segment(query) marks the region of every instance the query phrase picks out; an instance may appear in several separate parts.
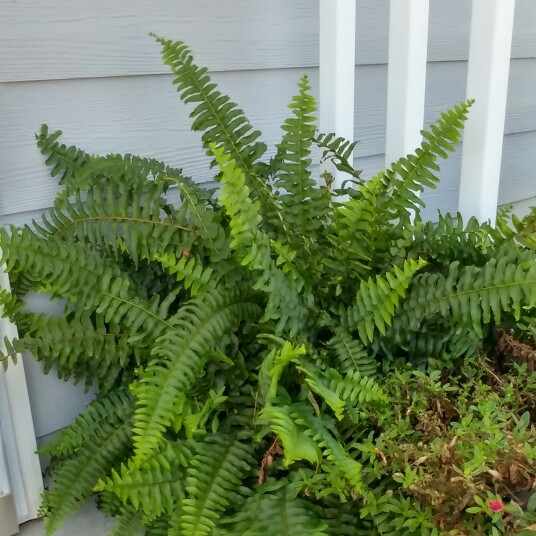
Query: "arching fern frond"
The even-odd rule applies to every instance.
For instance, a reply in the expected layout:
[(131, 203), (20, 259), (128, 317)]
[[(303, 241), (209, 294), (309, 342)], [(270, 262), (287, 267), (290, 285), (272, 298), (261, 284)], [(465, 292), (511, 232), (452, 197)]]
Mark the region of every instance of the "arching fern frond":
[(346, 374), (357, 371), (363, 376), (374, 376), (377, 371), (378, 365), (376, 360), (370, 351), (368, 351), (360, 341), (354, 337), (346, 330), (342, 328), (336, 328), (334, 335), (327, 344), (327, 348), (334, 361), (334, 365), (341, 373)]
[(44, 520), (47, 536), (51, 535), (62, 525), (66, 518), (76, 510), (93, 493), (93, 489), (99, 479), (104, 478), (111, 468), (128, 455), (131, 448), (131, 442), (132, 412), (121, 417), (115, 412), (107, 415), (106, 420), (100, 425), (100, 433), (87, 440), (55, 471), (53, 487), (45, 492), (43, 499), (45, 516)]
[(116, 515), (117, 522), (107, 536), (131, 536), (140, 534), (143, 528), (142, 519), (142, 513), (131, 506), (121, 508), (119, 515)]
[(343, 325), (348, 329), (357, 329), (361, 340), (366, 345), (374, 340), (374, 334), (376, 329), (383, 335), (386, 331), (386, 327), (391, 325), (393, 317), (401, 299), (405, 298), (406, 290), (410, 284), (415, 273), (427, 264), (420, 258), (418, 261), (404, 261), (402, 268), (395, 266), (393, 272), (387, 272), (384, 277), (378, 275), (374, 279), (362, 280), (356, 295), (356, 303), (341, 314)]
[(164, 513), (172, 514), (174, 510), (174, 505), (184, 499), (186, 493), (185, 488), (186, 469), (191, 461), (193, 455), (192, 446), (185, 442), (173, 443), (166, 440), (162, 446), (140, 465), (131, 460), (126, 464), (122, 464), (119, 471), (113, 470), (108, 478), (99, 482), (95, 489), (97, 491), (107, 491), (115, 493), (123, 503), (132, 505), (136, 510), (140, 510), (146, 514), (160, 516)]
[(282, 127), (285, 133), (278, 147), (279, 170), (276, 175), (274, 185), (279, 194), (278, 199), (282, 206), (285, 220), (292, 233), (291, 237), (295, 243), (290, 245), (303, 244), (304, 240), (310, 239), (323, 224), (323, 218), (327, 213), (328, 197), (322, 188), (318, 188), (310, 170), (311, 161), (310, 157), (314, 134), (316, 129), (316, 104), (315, 100), (310, 94), (311, 87), (307, 76), (303, 76), (298, 84), (299, 94), (294, 96), (289, 107), (293, 113), (293, 117), (286, 119)]
[(182, 307), (173, 319), (173, 327), (158, 340), (152, 351), (153, 360), (147, 368), (140, 376), (140, 381), (134, 388), (134, 392), (138, 399), (137, 405), (134, 443), (136, 447), (137, 458), (141, 460), (152, 452), (160, 441), (166, 429), (174, 419), (176, 405), (180, 400), (182, 394), (186, 394), (195, 383), (205, 364), (207, 352), (213, 348), (226, 333), (236, 328), (241, 320), (251, 321), (259, 317), (260, 309), (252, 299), (238, 295), (230, 295), (225, 297), (207, 296), (203, 302), (194, 300)]
[(354, 168), (353, 161), (353, 156), (355, 148), (358, 142), (351, 142), (342, 137), (337, 137), (335, 133), (318, 133), (314, 139), (315, 144), (322, 150), (321, 164), (327, 161), (332, 162), (336, 169), (346, 173), (356, 179), (360, 178), (361, 171)]
[(181, 99), (186, 103), (197, 103), (196, 107), (190, 115), (194, 120), (191, 128), (196, 131), (204, 131), (202, 139), (208, 155), (212, 156), (209, 146), (211, 142), (224, 147), (244, 172), (250, 172), (255, 162), (263, 155), (266, 150), (265, 144), (257, 141), (261, 133), (254, 130), (246, 118), (244, 112), (226, 96), (216, 89), (216, 85), (211, 80), (207, 68), (199, 68), (193, 61), (193, 57), (189, 48), (186, 44), (180, 41), (172, 41), (153, 35), (162, 48), (162, 58), (165, 64), (169, 66), (176, 76), (174, 83)]
[(258, 536), (271, 534), (279, 536), (325, 536), (332, 533), (326, 532), (326, 523), (322, 520), (315, 516), (312, 505), (306, 501), (297, 497), (297, 490), (283, 481), (279, 483), (270, 482), (258, 488), (255, 494), (246, 500), (240, 510), (234, 515), (228, 517), (215, 528), (214, 536)]
[(207, 436), (203, 442), (197, 445), (195, 455), (188, 468), (187, 473), (186, 487), (188, 495), (181, 504), (177, 515), (172, 518), (169, 536), (180, 536), (184, 534), (191, 536), (205, 536), (211, 534), (221, 514), (230, 506), (238, 508), (250, 490), (242, 484), (246, 475), (250, 474), (255, 464), (252, 447), (229, 436), (216, 434)]
[(458, 262), (451, 263), (447, 277), (437, 274), (422, 274), (416, 280), (397, 318), (397, 323), (405, 324), (413, 329), (417, 329), (422, 319), (437, 314), (450, 319), (460, 326), (470, 327), (480, 336), (482, 324), (486, 324), (493, 320), (500, 324), (502, 312), (510, 311), (517, 320), (521, 317), (522, 306), (531, 307), (536, 306), (536, 258), (533, 252), (525, 251), (514, 264), (506, 257), (492, 258), (481, 268), (473, 266), (461, 267)]
[(55, 458), (61, 458), (74, 453), (84, 444), (90, 442), (93, 438), (104, 436), (108, 433), (109, 422), (123, 422), (129, 419), (132, 415), (134, 407), (134, 402), (127, 389), (117, 389), (97, 398), (91, 402), (84, 412), (79, 415), (75, 422), (66, 427), (55, 437), (39, 448), (40, 453), (50, 455)]
[(134, 351), (128, 344), (128, 333), (122, 332), (119, 325), (105, 324), (103, 316), (85, 311), (73, 317), (69, 314), (58, 317), (40, 314), (32, 316), (24, 336), (10, 341), (6, 340), (6, 354), (0, 353), (0, 362), (15, 357), (18, 353), (30, 352), (35, 359), (44, 363), (44, 370), (47, 374), (54, 365), (59, 377), (63, 379), (73, 378), (75, 382), (84, 381), (89, 388), (98, 379), (102, 391), (108, 390), (131, 359), (135, 359)]

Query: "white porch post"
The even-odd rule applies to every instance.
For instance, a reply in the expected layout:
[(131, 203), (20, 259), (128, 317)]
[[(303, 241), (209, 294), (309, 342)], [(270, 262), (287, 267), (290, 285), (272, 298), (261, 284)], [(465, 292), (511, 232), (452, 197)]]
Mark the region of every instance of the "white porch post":
[[(321, 132), (328, 133), (333, 132), (351, 141), (354, 139), (355, 79), (355, 36), (356, 14), (356, 0), (320, 0), (320, 88), (319, 111), (319, 128)], [(334, 176), (335, 182), (333, 186), (336, 188), (341, 186), (345, 174), (330, 166), (325, 166)]]
[(423, 127), (424, 117), (426, 73), (429, 9), (429, 0), (391, 0), (390, 7), (389, 41), (387, 115), (385, 161), (386, 168), (399, 158), (413, 152), (420, 144), (422, 140), (421, 131)]
[(499, 186), (511, 49), (515, 0), (473, 0), (467, 88), (467, 98), (475, 99), (475, 103), (470, 111), (464, 134), (459, 204), (459, 210), (465, 220), (474, 215), (479, 221), (495, 223)]
[[(10, 363), (6, 372), (0, 365), (0, 439), (5, 447), (5, 459), (7, 467), (1, 480), (5, 482), (9, 479), (10, 487), (8, 491), (12, 493), (17, 511), (18, 521), (23, 522), (37, 517), (37, 513), (40, 503), (43, 484), (40, 465), (36, 450), (36, 441), (27, 388), (22, 357), (18, 356), (17, 364)], [(0, 318), (0, 348), (5, 352), (4, 337), (11, 339), (17, 336), (17, 327), (5, 318)], [(0, 288), (10, 290), (9, 278), (2, 265), (0, 269)], [(3, 471), (0, 467), (0, 476)], [(0, 465), (4, 460), (0, 459)]]

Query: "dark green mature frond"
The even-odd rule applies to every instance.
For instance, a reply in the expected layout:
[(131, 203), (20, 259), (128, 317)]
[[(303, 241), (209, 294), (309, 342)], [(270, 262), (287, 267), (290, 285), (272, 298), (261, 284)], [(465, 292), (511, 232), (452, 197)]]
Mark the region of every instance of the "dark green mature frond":
[(89, 442), (94, 438), (106, 435), (110, 422), (124, 422), (132, 417), (134, 402), (127, 389), (118, 389), (99, 397), (89, 404), (85, 411), (79, 415), (75, 422), (66, 427), (55, 437), (40, 447), (38, 452), (48, 454), (56, 458), (64, 457), (77, 451), (80, 447)]
[(441, 118), (426, 130), (421, 131), (424, 139), (420, 148), (417, 148), (415, 154), (404, 157), (395, 162), (384, 172), (378, 175), (369, 182), (371, 188), (378, 188), (377, 181), (381, 182), (382, 204), (378, 208), (382, 213), (383, 218), (388, 217), (393, 221), (399, 219), (408, 220), (413, 210), (418, 215), (421, 206), (425, 206), (417, 194), (427, 187), (435, 187), (439, 181), (436, 173), (439, 169), (436, 162), (437, 158), (447, 158), (449, 152), (453, 152), (456, 144), (460, 141), (464, 121), (466, 120), (468, 111), (474, 101), (468, 100), (441, 114)]
[(253, 129), (242, 110), (226, 96), (216, 89), (216, 85), (211, 80), (207, 68), (201, 68), (193, 63), (193, 57), (189, 48), (186, 44), (180, 41), (171, 41), (153, 35), (162, 47), (162, 58), (165, 64), (169, 66), (176, 76), (174, 83), (182, 101), (186, 103), (197, 103), (196, 107), (190, 115), (194, 120), (191, 127), (195, 131), (203, 131), (202, 139), (208, 155), (213, 156), (209, 145), (213, 143), (223, 146), (226, 152), (230, 154), (244, 172), (250, 172), (254, 164), (266, 151), (266, 144), (257, 141), (261, 133)]
[(314, 139), (315, 143), (322, 151), (321, 164), (327, 161), (332, 162), (336, 169), (346, 173), (355, 179), (359, 179), (362, 171), (354, 169), (353, 160), (354, 150), (358, 142), (351, 142), (342, 137), (337, 137), (336, 133), (318, 133)]
[(180, 503), (186, 495), (185, 486), (186, 470), (193, 456), (192, 445), (185, 442), (174, 443), (166, 440), (161, 447), (139, 465), (131, 459), (126, 465), (122, 464), (119, 471), (113, 470), (108, 478), (99, 482), (95, 489), (97, 491), (107, 491), (115, 493), (123, 503), (132, 505), (136, 510), (140, 510), (146, 514), (160, 516), (164, 513), (173, 514), (175, 503)]
[(55, 294), (64, 297), (76, 296), (80, 303), (85, 303), (88, 308), (95, 303), (95, 290), (100, 288), (102, 278), (106, 275), (119, 276), (120, 271), (116, 264), (109, 262), (99, 255), (87, 248), (82, 244), (71, 244), (67, 249), (58, 237), (39, 238), (29, 227), (18, 229), (12, 227), (10, 232), (3, 228), (0, 229), (0, 246), (3, 256), (1, 262), (5, 262), (8, 270), (24, 271), (43, 285), (53, 288)]
[(363, 376), (373, 376), (376, 374), (378, 365), (376, 360), (360, 341), (351, 335), (350, 332), (342, 328), (336, 328), (334, 336), (327, 344), (327, 348), (333, 359), (334, 365), (341, 373), (345, 374), (357, 371)]
[(417, 329), (422, 319), (436, 314), (450, 319), (458, 325), (471, 328), (480, 335), (482, 324), (486, 324), (492, 320), (500, 324), (502, 313), (511, 312), (517, 320), (521, 317), (522, 307), (534, 307), (536, 303), (536, 258), (533, 252), (525, 251), (514, 264), (506, 257), (492, 258), (481, 268), (473, 266), (461, 267), (458, 262), (451, 263), (447, 277), (434, 273), (422, 274), (417, 278), (397, 319), (397, 323), (406, 323), (411, 329)]
[(420, 258), (418, 261), (405, 261), (402, 267), (394, 266), (393, 272), (387, 272), (384, 277), (378, 275), (374, 279), (362, 280), (359, 289), (356, 294), (356, 303), (345, 312), (341, 312), (341, 318), (346, 329), (357, 329), (361, 340), (366, 345), (374, 340), (374, 334), (376, 329), (383, 335), (386, 331), (386, 327), (391, 325), (393, 316), (400, 303), (406, 296), (406, 291), (410, 284), (414, 275), (427, 264)]
[(229, 436), (217, 434), (207, 436), (203, 442), (197, 445), (195, 456), (188, 466), (186, 488), (188, 495), (180, 505), (177, 515), (173, 517), (169, 536), (180, 536), (184, 534), (191, 536), (202, 536), (212, 534), (212, 531), (221, 515), (228, 507), (238, 508), (249, 493), (249, 489), (243, 485), (244, 477), (252, 472), (255, 463), (252, 447)]
[(278, 200), (281, 204), (285, 221), (292, 232), (292, 237), (296, 244), (301, 244), (310, 239), (319, 228), (323, 226), (323, 220), (328, 204), (328, 197), (323, 189), (317, 187), (316, 181), (312, 178), (310, 169), (311, 161), (310, 157), (314, 134), (316, 129), (316, 101), (309, 93), (311, 89), (307, 76), (303, 76), (299, 83), (299, 94), (294, 97), (289, 107), (293, 113), (293, 117), (286, 119), (282, 127), (285, 133), (278, 147), (279, 170), (275, 177), (274, 186), (279, 193)]
[(164, 214), (164, 183), (149, 183), (139, 187), (111, 182), (109, 184), (90, 189), (83, 201), (79, 192), (74, 200), (64, 198), (53, 208), (43, 215), (42, 225), (35, 224), (38, 234), (44, 238), (55, 237), (67, 242), (83, 241), (89, 244), (107, 249), (111, 248), (117, 257), (119, 251), (119, 237), (124, 248), (137, 266), (138, 258), (150, 258), (154, 252), (162, 252), (180, 246), (184, 249), (190, 248), (195, 236), (195, 229), (187, 226), (184, 221)]
[(89, 388), (98, 379), (102, 391), (109, 389), (124, 369), (128, 367), (131, 359), (135, 360), (134, 351), (128, 343), (129, 334), (121, 330), (120, 325), (106, 324), (102, 316), (84, 311), (74, 317), (69, 314), (58, 317), (41, 314), (32, 315), (24, 337), (10, 341), (6, 340), (6, 354), (0, 353), (0, 361), (12, 359), (19, 353), (30, 352), (36, 360), (44, 362), (45, 374), (54, 366), (59, 377), (63, 379), (73, 379), (77, 382), (84, 381)]
[(129, 412), (125, 415), (107, 412), (106, 417), (99, 428), (99, 433), (84, 441), (80, 447), (55, 471), (53, 487), (45, 492), (43, 500), (45, 514), (44, 523), (48, 535), (52, 535), (75, 510), (93, 493), (93, 489), (99, 479), (104, 478), (111, 468), (127, 456), (131, 448), (131, 434), (133, 413)]
[(365, 524), (358, 514), (358, 505), (352, 501), (342, 502), (333, 497), (326, 497), (324, 500), (325, 506), (316, 508), (318, 516), (327, 523), (326, 535), (331, 536), (370, 536), (375, 533), (368, 527), (367, 529)]
[(253, 299), (238, 295), (230, 295), (225, 297), (207, 296), (203, 302), (194, 300), (183, 306), (171, 321), (173, 326), (162, 336), (158, 339), (152, 351), (153, 360), (140, 375), (140, 381), (133, 389), (138, 400), (137, 404), (134, 442), (138, 459), (142, 460), (154, 450), (175, 417), (177, 405), (195, 383), (204, 368), (209, 350), (215, 348), (226, 333), (235, 329), (242, 320), (252, 321), (260, 316), (260, 309)]
[(322, 520), (315, 516), (312, 505), (306, 501), (297, 497), (297, 490), (284, 481), (279, 483), (269, 483), (259, 487), (254, 495), (246, 500), (241, 508), (234, 516), (230, 516), (222, 521), (214, 531), (214, 536), (262, 536), (266, 535), (289, 536), (325, 536), (332, 533), (326, 532), (326, 523)]
[(133, 187), (142, 185), (160, 179), (172, 179), (187, 184), (191, 188), (200, 191), (193, 181), (182, 174), (182, 170), (168, 166), (154, 159), (141, 157), (129, 154), (112, 154), (105, 156), (91, 155), (73, 146), (68, 147), (58, 141), (62, 131), (49, 133), (47, 125), (42, 125), (40, 133), (36, 136), (39, 149), (46, 158), (45, 162), (51, 169), (52, 177), (60, 176), (60, 184), (64, 185), (65, 189), (60, 195), (60, 199), (64, 199), (66, 195), (96, 187), (102, 187), (111, 182), (124, 184)]

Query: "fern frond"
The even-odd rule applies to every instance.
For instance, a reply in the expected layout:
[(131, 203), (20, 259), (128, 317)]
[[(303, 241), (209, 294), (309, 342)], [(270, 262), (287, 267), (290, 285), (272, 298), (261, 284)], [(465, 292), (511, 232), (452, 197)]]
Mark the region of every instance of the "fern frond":
[(122, 464), (119, 471), (113, 470), (108, 478), (99, 481), (94, 491), (107, 491), (115, 493), (123, 503), (132, 505), (135, 509), (154, 516), (159, 516), (164, 513), (173, 514), (174, 506), (185, 498), (185, 484), (186, 468), (189, 464), (193, 455), (191, 446), (184, 443), (174, 443), (166, 441), (154, 454), (139, 465), (131, 459), (127, 465)]
[(366, 349), (360, 341), (352, 336), (348, 331), (341, 328), (336, 328), (334, 335), (327, 344), (327, 348), (333, 358), (335, 366), (341, 373), (346, 374), (357, 371), (363, 376), (373, 376), (377, 373), (378, 364), (371, 352)]
[(310, 239), (323, 224), (323, 216), (327, 213), (328, 198), (321, 188), (317, 187), (316, 182), (311, 176), (310, 166), (311, 162), (310, 156), (316, 125), (316, 105), (315, 100), (310, 93), (311, 88), (307, 76), (303, 76), (298, 84), (299, 94), (294, 96), (289, 107), (293, 113), (293, 117), (286, 119), (282, 127), (285, 133), (278, 147), (279, 170), (276, 175), (274, 185), (279, 194), (278, 199), (282, 206), (284, 219), (291, 232), (291, 238), (296, 245)]
[(291, 486), (282, 482), (275, 484), (267, 484), (259, 488), (255, 494), (246, 500), (240, 510), (234, 515), (222, 520), (214, 532), (214, 536), (261, 536), (270, 534), (280, 536), (326, 536), (332, 533), (326, 532), (326, 524), (315, 515), (312, 505), (306, 501), (297, 497), (297, 491)]
[(359, 493), (363, 488), (361, 473), (362, 465), (353, 459), (344, 448), (340, 441), (334, 437), (332, 433), (325, 426), (324, 421), (312, 413), (308, 406), (301, 404), (294, 404), (292, 407), (292, 416), (298, 424), (305, 427), (306, 432), (318, 446), (321, 450), (325, 459), (334, 464), (342, 473), (351, 485), (356, 493)]
[(134, 402), (127, 389), (117, 389), (97, 398), (77, 417), (76, 421), (65, 428), (55, 437), (39, 448), (40, 454), (47, 454), (55, 458), (62, 458), (76, 452), (80, 447), (94, 438), (106, 435), (108, 428), (108, 423), (117, 419), (123, 422), (131, 417), (134, 409)]
[(181, 504), (177, 515), (172, 518), (169, 536), (177, 536), (185, 534), (192, 536), (201, 536), (211, 534), (221, 514), (230, 506), (236, 507), (240, 505), (248, 494), (249, 489), (243, 485), (243, 478), (250, 473), (255, 464), (251, 447), (228, 436), (222, 435), (208, 435), (203, 442), (198, 444), (195, 455), (188, 468), (186, 486), (188, 496)]
[(189, 47), (181, 41), (172, 41), (153, 35), (162, 48), (162, 58), (165, 64), (169, 66), (176, 76), (174, 83), (182, 101), (186, 103), (198, 103), (191, 115), (194, 120), (191, 127), (195, 131), (204, 131), (202, 139), (208, 155), (212, 156), (209, 146), (210, 143), (222, 145), (225, 149), (245, 172), (249, 172), (254, 164), (266, 151), (265, 144), (257, 141), (261, 133), (254, 130), (246, 118), (244, 112), (226, 96), (216, 89), (216, 85), (211, 80), (207, 68), (200, 68), (195, 64)]
[(180, 401), (181, 395), (186, 393), (195, 383), (205, 364), (207, 352), (217, 344), (221, 337), (236, 327), (241, 320), (258, 318), (260, 311), (254, 300), (237, 295), (224, 297), (207, 296), (203, 302), (194, 300), (181, 308), (173, 320), (173, 327), (160, 337), (152, 350), (153, 360), (140, 377), (140, 382), (134, 387), (134, 392), (138, 399), (136, 414), (135, 435), (134, 441), (138, 459), (142, 459), (153, 451), (174, 418), (176, 404)]
[(322, 398), (334, 412), (337, 419), (342, 420), (344, 414), (356, 408), (357, 405), (364, 405), (373, 402), (380, 402), (385, 403), (388, 399), (380, 386), (370, 377), (362, 377), (358, 370), (350, 372), (343, 377), (337, 370), (330, 368), (323, 372), (317, 372), (314, 367), (303, 364), (297, 367), (305, 374), (306, 381), (310, 388)]
[(416, 273), (427, 264), (420, 258), (418, 261), (405, 261), (402, 267), (394, 266), (393, 272), (387, 272), (384, 277), (378, 275), (373, 280), (370, 276), (368, 281), (363, 280), (356, 295), (356, 303), (347, 309), (346, 314), (342, 313), (343, 324), (347, 329), (356, 328), (363, 343), (367, 344), (373, 341), (376, 328), (383, 335), (386, 331), (386, 326), (390, 326), (396, 309), (399, 305), (400, 300), (405, 298), (406, 291)]
[(342, 137), (337, 137), (335, 133), (318, 133), (314, 139), (315, 144), (322, 150), (321, 164), (327, 161), (332, 162), (336, 169), (346, 173), (356, 179), (360, 178), (361, 171), (354, 168), (353, 163), (353, 158), (354, 150), (358, 142), (351, 142)]
[(536, 303), (536, 258), (533, 252), (527, 251), (513, 263), (506, 257), (492, 258), (481, 268), (473, 266), (461, 267), (458, 262), (451, 263), (447, 277), (437, 274), (422, 274), (416, 280), (396, 322), (405, 323), (413, 329), (417, 329), (422, 319), (437, 314), (449, 319), (461, 326), (470, 327), (480, 336), (482, 324), (488, 324), (492, 319), (498, 324), (501, 320), (502, 313), (511, 312), (516, 319), (520, 319), (523, 307), (534, 307)]
[(111, 182), (103, 187), (91, 188), (83, 202), (79, 191), (73, 201), (62, 197), (54, 208), (43, 214), (41, 226), (34, 222), (38, 235), (44, 238), (57, 237), (66, 242), (80, 241), (106, 249), (111, 248), (117, 258), (119, 250), (118, 238), (122, 238), (122, 243), (137, 267), (139, 257), (148, 258), (157, 251), (162, 252), (181, 245), (183, 249), (188, 249), (193, 241), (195, 229), (188, 227), (185, 222), (163, 215), (163, 207), (165, 203), (163, 196), (163, 183), (152, 183), (136, 188), (118, 183)]
[(319, 463), (321, 456), (321, 452), (316, 444), (308, 435), (304, 426), (298, 425), (293, 416), (291, 407), (283, 405), (279, 406), (275, 405), (269, 405), (264, 407), (259, 416), (259, 422), (268, 426), (271, 431), (278, 436), (283, 446), (284, 458), (284, 465), (289, 466), (297, 461), (304, 460), (314, 464)]
[(436, 162), (437, 158), (447, 158), (448, 153), (455, 150), (454, 145), (460, 141), (464, 120), (466, 120), (468, 111), (474, 101), (468, 100), (441, 114), (441, 118), (426, 130), (421, 131), (424, 141), (414, 154), (401, 158), (369, 183), (372, 188), (377, 187), (376, 180), (381, 182), (382, 203), (377, 208), (384, 220), (386, 216), (392, 221), (399, 219), (408, 221), (412, 212), (417, 216), (423, 203), (417, 194), (427, 187), (435, 187), (439, 180), (436, 174), (439, 168)]
[(119, 515), (116, 516), (117, 522), (107, 536), (132, 536), (140, 534), (143, 528), (142, 521), (142, 514), (135, 508), (131, 506), (126, 507), (122, 507)]
[(46, 513), (44, 520), (47, 536), (53, 534), (63, 523), (67, 517), (71, 514), (93, 493), (93, 489), (99, 479), (105, 477), (109, 470), (127, 455), (131, 448), (132, 412), (122, 418), (115, 412), (108, 415), (105, 421), (100, 425), (100, 433), (85, 441), (69, 458), (63, 462), (54, 475), (54, 484), (52, 488), (44, 493), (43, 500)]
[(323, 499), (324, 506), (317, 508), (318, 516), (328, 524), (326, 531), (328, 536), (371, 536), (375, 533), (360, 519), (358, 512), (358, 505), (352, 501), (342, 502), (334, 498), (327, 497)]
[(5, 341), (6, 353), (0, 353), (0, 362), (15, 357), (18, 353), (30, 352), (35, 359), (44, 363), (44, 370), (47, 374), (54, 365), (60, 379), (72, 379), (76, 382), (83, 381), (89, 388), (97, 379), (100, 383), (101, 392), (109, 389), (133, 356), (133, 350), (128, 343), (128, 334), (121, 331), (119, 326), (105, 323), (102, 316), (87, 312), (83, 312), (73, 317), (69, 314), (58, 317), (32, 314), (25, 335), (19, 339)]
[(183, 283), (185, 289), (189, 290), (191, 296), (201, 299), (208, 293), (215, 291), (218, 285), (220, 275), (210, 266), (206, 267), (202, 266), (195, 258), (183, 253), (178, 257), (172, 253), (164, 253), (155, 254), (154, 259), (161, 263), (169, 273), (175, 276), (177, 281)]

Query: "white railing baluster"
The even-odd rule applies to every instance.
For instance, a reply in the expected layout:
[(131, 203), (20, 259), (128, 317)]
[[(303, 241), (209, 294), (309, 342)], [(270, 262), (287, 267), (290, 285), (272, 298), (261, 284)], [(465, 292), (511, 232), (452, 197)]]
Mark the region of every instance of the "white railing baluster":
[(391, 0), (390, 7), (389, 40), (387, 113), (385, 160), (386, 167), (399, 158), (415, 151), (422, 141), (421, 131), (423, 127), (424, 117), (429, 7), (429, 0)]
[(470, 111), (464, 134), (459, 201), (459, 210), (465, 219), (475, 215), (481, 222), (489, 221), (494, 225), (496, 215), (500, 175), (511, 48), (515, 0), (473, 0), (473, 4), (466, 98), (473, 98), (476, 102)]
[[(0, 364), (0, 434), (4, 433), (5, 458), (7, 462), (10, 476), (13, 495), (20, 523), (36, 517), (41, 500), (43, 484), (39, 459), (36, 453), (36, 440), (22, 358), (19, 354), (17, 364), (10, 363), (6, 372)], [(0, 349), (5, 352), (4, 337), (11, 339), (18, 337), (17, 327), (9, 319), (0, 317)], [(9, 278), (2, 265), (0, 268), (0, 289), (10, 290)]]
[[(320, 0), (320, 88), (319, 111), (319, 128), (321, 132), (328, 133), (333, 132), (353, 142), (354, 136), (355, 85), (355, 42), (356, 0)], [(323, 168), (334, 174), (334, 187), (340, 187), (345, 177), (343, 173), (338, 171), (332, 166), (323, 164)]]

